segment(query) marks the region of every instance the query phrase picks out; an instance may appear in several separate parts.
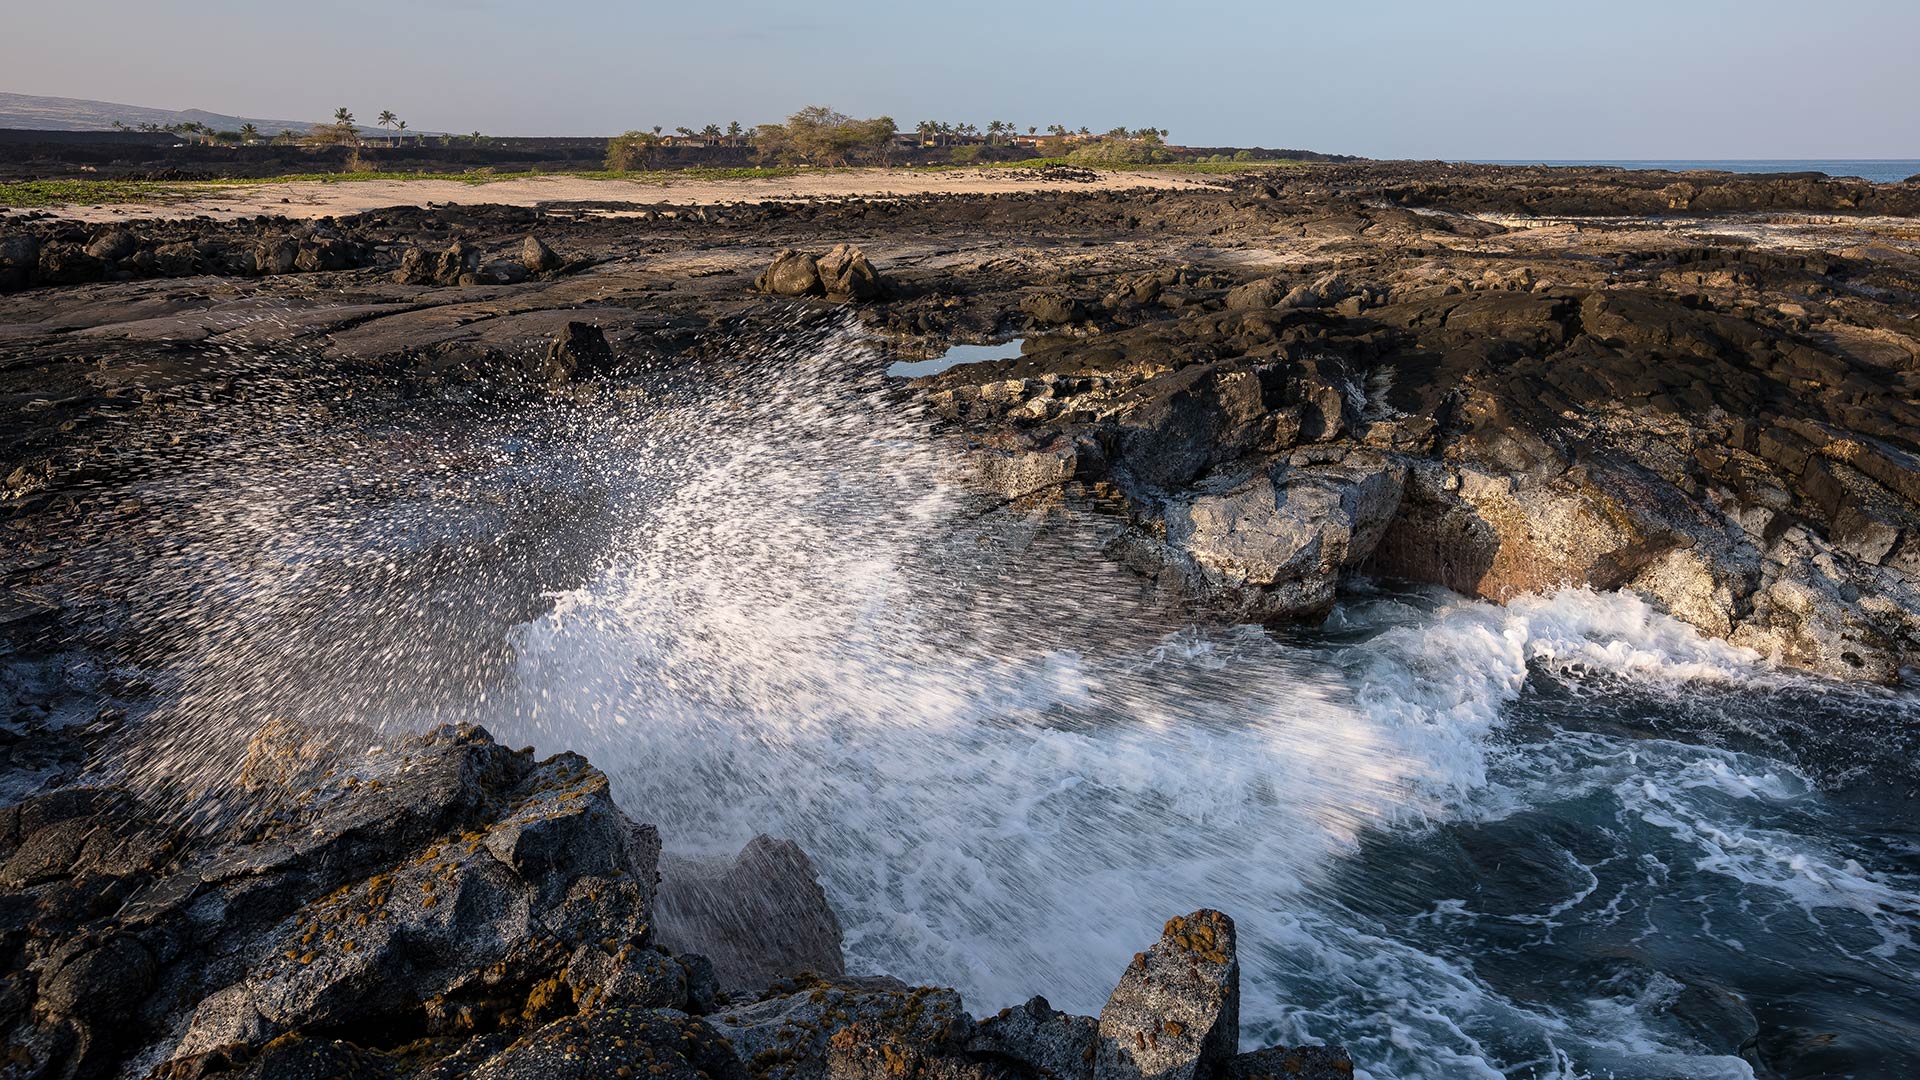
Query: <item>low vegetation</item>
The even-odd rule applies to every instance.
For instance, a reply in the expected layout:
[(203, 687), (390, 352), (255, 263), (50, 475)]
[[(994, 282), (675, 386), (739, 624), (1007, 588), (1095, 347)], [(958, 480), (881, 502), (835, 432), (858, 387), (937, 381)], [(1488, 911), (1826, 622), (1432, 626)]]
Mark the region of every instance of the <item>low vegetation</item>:
[(150, 181), (88, 180), (37, 180), (0, 184), (0, 207), (27, 209), (77, 204), (88, 205), (129, 202), (153, 201), (164, 198), (181, 185)]

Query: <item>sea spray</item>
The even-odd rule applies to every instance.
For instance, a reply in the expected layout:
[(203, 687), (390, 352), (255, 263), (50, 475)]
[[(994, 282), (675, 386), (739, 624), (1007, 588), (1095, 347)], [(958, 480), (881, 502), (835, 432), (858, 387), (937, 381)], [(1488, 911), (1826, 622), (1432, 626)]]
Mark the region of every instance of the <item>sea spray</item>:
[(286, 357), (232, 357), (248, 371), (245, 398), (193, 404), (185, 450), (163, 439), (124, 451), (143, 510), (80, 562), (125, 601), (113, 616), (149, 635), (140, 656), (166, 692), (104, 768), (193, 820), (230, 822), (274, 809), (270, 770), (240, 771), (262, 722), (302, 725), (313, 753), (295, 772), (312, 779), (400, 732), (442, 720), (471, 720), (546, 751), (580, 749), (612, 775), (621, 804), (683, 852), (728, 854), (760, 830), (798, 839), (820, 867), (856, 969), (960, 987), (977, 1011), (1046, 992), (1058, 1005), (1093, 1012), (1130, 954), (1169, 911), (1229, 909), (1242, 925), (1248, 1041), (1346, 1041), (1372, 1076), (1743, 1076), (1740, 994), (1785, 996), (1759, 957), (1788, 952), (1794, 970), (1840, 964), (1868, 989), (1845, 1007), (1910, 1013), (1898, 979), (1912, 965), (1915, 877), (1874, 833), (1825, 801), (1823, 790), (1856, 774), (1806, 753), (1792, 722), (1844, 716), (1863, 739), (1892, 746), (1912, 700), (1781, 675), (1625, 596), (1571, 592), (1495, 606), (1430, 591), (1357, 591), (1318, 633), (1171, 622), (1150, 586), (1098, 554), (1114, 522), (1096, 505), (1056, 498), (1000, 507), (954, 483), (942, 437), (882, 376), (883, 361), (850, 325), (817, 324), (770, 337), (713, 344), (714, 362), (513, 402), (384, 398)]

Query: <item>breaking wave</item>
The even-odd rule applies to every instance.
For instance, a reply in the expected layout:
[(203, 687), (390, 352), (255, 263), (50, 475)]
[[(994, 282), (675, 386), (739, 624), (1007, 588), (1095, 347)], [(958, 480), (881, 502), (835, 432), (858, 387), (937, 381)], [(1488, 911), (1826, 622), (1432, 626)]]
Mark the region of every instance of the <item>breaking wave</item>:
[[(733, 349), (724, 365), (606, 385), (581, 398), (500, 412), (398, 406), (343, 427), (329, 414), (262, 406), (246, 437), (144, 486), (168, 532), (107, 569), (155, 590), (139, 617), (163, 626), (186, 658), (129, 771), (201, 813), (232, 813), (229, 773), (246, 733), (266, 717), (292, 718), (343, 742), (442, 720), (472, 720), (545, 750), (578, 749), (611, 775), (621, 804), (685, 854), (729, 854), (759, 831), (795, 839), (817, 862), (856, 969), (958, 987), (978, 1012), (1046, 993), (1057, 1007), (1094, 1013), (1134, 952), (1170, 913), (1217, 906), (1242, 927), (1246, 1042), (1343, 1042), (1372, 1077), (1751, 1077), (1753, 1060), (1843, 1064), (1857, 1076), (1920, 1050), (1913, 968), (1920, 893), (1911, 811), (1881, 787), (1913, 786), (1913, 697), (1786, 676), (1625, 596), (1571, 591), (1494, 606), (1431, 590), (1358, 589), (1313, 633), (1186, 623), (1152, 589), (1099, 554), (1116, 520), (1096, 505), (989, 503), (950, 480), (951, 456), (856, 332), (831, 328)], [(1804, 986), (1807, 972), (1830, 972), (1852, 992)]]

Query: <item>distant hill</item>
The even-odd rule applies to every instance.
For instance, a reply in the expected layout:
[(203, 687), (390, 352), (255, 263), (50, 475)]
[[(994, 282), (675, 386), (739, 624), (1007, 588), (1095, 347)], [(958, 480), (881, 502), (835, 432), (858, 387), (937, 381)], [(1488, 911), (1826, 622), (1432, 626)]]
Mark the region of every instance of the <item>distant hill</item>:
[(116, 121), (132, 128), (144, 123), (162, 126), (190, 122), (205, 124), (217, 130), (233, 131), (250, 122), (263, 133), (272, 134), (288, 129), (303, 133), (320, 121), (275, 119), (227, 115), (195, 109), (170, 110), (81, 99), (36, 96), (0, 92), (0, 128), (44, 130), (111, 130)]

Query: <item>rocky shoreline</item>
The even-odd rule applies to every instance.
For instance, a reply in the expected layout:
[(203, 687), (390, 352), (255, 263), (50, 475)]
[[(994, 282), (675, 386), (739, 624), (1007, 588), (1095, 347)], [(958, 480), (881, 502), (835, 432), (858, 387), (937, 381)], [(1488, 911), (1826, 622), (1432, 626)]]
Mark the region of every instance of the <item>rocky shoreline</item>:
[[(956, 367), (901, 387), (901, 407), (929, 410), (970, 484), (1041, 512), (1055, 499), (1094, 501), (1115, 516), (1108, 557), (1137, 571), (1170, 617), (1313, 623), (1360, 576), (1438, 585), (1494, 601), (1564, 587), (1633, 591), (1682, 621), (1790, 667), (1851, 681), (1900, 682), (1920, 649), (1920, 184), (1383, 163), (1329, 166), (1238, 179), (1205, 191), (1060, 193), (729, 205), (396, 208), (338, 220), (167, 221), (97, 228), (17, 214), (0, 220), (0, 441), (7, 530), (4, 677), (15, 704), (0, 731), (10, 806), (0, 813), (0, 1025), (9, 1031), (8, 1076), (609, 1076), (623, 1069), (736, 1076), (1337, 1076), (1352, 1070), (1335, 1050), (1238, 1051), (1232, 922), (1214, 912), (1182, 917), (1128, 969), (1101, 1018), (1061, 1015), (1041, 1001), (975, 1022), (954, 993), (846, 977), (832, 912), (799, 849), (766, 838), (726, 865), (675, 865), (583, 759), (507, 751), (477, 729), (440, 729), (366, 758), (303, 758), (299, 731), (262, 727), (237, 781), (272, 813), (191, 836), (87, 768), (142, 723), (177, 641), (125, 617), (127, 585), (82, 572), (90, 557), (141, 535), (140, 473), (215, 444), (223, 412), (284, 406), (342, 418), (389, 401), (589, 399), (640, 376), (730, 380), (727, 340), (851, 315), (891, 359), (936, 355), (947, 343), (1024, 341), (1016, 358)], [(513, 602), (531, 605), (575, 568), (558, 566)]]
[[(1238, 1052), (1238, 971), (1232, 920), (1210, 910), (1179, 917), (1128, 967), (1099, 1019), (1058, 1013), (1042, 997), (976, 1022), (954, 991), (845, 975), (835, 920), (802, 852), (761, 837), (722, 876), (661, 878), (658, 834), (614, 806), (605, 776), (571, 753), (536, 762), (530, 750), (510, 751), (478, 729), (443, 727), (364, 757), (316, 755), (303, 730), (279, 725), (254, 738), (238, 771), (260, 812), (241, 825), (190, 836), (161, 824), (133, 795), (107, 787), (66, 787), (7, 808), (0, 818), (0, 884), (4, 884), (8, 1071), (19, 1076), (551, 1078), (641, 1075), (783, 1080), (818, 1077), (1336, 1077), (1353, 1075), (1343, 1054), (1324, 1047)], [(742, 957), (742, 907), (752, 907), (751, 956)]]

